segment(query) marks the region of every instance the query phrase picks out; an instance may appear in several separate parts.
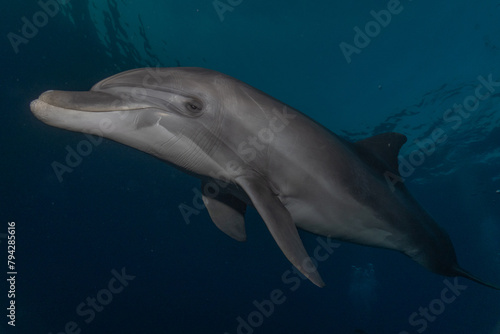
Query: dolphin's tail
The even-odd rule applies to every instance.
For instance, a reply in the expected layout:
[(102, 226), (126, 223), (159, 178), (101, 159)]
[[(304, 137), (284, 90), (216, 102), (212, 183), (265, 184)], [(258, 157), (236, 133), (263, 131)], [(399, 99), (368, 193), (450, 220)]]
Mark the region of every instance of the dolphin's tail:
[(454, 266), (455, 275), (457, 276), (461, 276), (476, 282), (482, 285), (498, 290), (500, 290), (500, 286), (498, 286), (485, 282), (458, 266), (456, 266), (455, 268)]

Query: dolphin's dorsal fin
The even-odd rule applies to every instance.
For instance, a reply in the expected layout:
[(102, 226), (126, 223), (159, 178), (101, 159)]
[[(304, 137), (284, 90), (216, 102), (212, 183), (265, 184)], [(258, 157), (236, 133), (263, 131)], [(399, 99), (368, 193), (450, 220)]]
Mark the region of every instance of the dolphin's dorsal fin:
[(407, 137), (402, 134), (392, 132), (390, 133), (385, 133), (373, 136), (357, 142), (354, 145), (361, 158), (367, 163), (381, 172), (389, 171), (395, 175), (399, 175), (398, 168), (399, 168), (398, 159), (399, 152), (403, 144), (407, 141)]

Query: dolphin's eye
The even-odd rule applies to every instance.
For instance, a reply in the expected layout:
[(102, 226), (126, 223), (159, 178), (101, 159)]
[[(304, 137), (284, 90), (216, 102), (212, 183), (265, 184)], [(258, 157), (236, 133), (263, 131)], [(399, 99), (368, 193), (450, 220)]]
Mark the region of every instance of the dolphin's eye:
[(189, 103), (188, 106), (191, 110), (197, 110), (198, 108), (196, 105)]
[(202, 110), (202, 103), (198, 101), (194, 100), (193, 100), (186, 102), (185, 105), (186, 110), (191, 113), (200, 113)]

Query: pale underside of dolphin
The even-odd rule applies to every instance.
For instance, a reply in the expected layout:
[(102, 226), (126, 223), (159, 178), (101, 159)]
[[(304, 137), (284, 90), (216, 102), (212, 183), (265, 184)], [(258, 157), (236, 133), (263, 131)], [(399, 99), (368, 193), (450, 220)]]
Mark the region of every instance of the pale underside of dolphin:
[(35, 116), (46, 124), (69, 130), (100, 135), (151, 154), (202, 180), (203, 199), (211, 218), (218, 228), (236, 240), (246, 240), (244, 215), (248, 204), (255, 207), (280, 248), (291, 263), (316, 285), (323, 286), (323, 281), (304, 247), (297, 231), (298, 227), (313, 233), (350, 242), (400, 251), (433, 272), (448, 276), (462, 276), (492, 288), (500, 289), (469, 274), (458, 265), (454, 249), (449, 237), (413, 198), (401, 182), (398, 172), (398, 154), (407, 137), (396, 133), (385, 133), (354, 143), (344, 140), (298, 111), (238, 80), (218, 72), (200, 68), (158, 68), (130, 70), (103, 80), (85, 92), (47, 91), (30, 104)]

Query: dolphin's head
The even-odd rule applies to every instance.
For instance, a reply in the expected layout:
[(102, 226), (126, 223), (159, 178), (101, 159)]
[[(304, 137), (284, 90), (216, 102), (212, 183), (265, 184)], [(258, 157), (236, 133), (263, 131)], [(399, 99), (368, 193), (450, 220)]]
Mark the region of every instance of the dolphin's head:
[(99, 135), (122, 143), (158, 157), (191, 172), (197, 173), (216, 163), (210, 153), (218, 143), (222, 124), (224, 103), (231, 103), (231, 99), (223, 96), (230, 96), (231, 87), (228, 83), (231, 78), (214, 71), (198, 68), (167, 68), (153, 69), (139, 69), (123, 72), (103, 80), (93, 86), (90, 91), (75, 92), (63, 91), (47, 91), (31, 103), (31, 110), (36, 117), (48, 125), (74, 131)]

